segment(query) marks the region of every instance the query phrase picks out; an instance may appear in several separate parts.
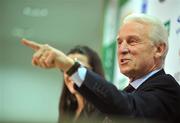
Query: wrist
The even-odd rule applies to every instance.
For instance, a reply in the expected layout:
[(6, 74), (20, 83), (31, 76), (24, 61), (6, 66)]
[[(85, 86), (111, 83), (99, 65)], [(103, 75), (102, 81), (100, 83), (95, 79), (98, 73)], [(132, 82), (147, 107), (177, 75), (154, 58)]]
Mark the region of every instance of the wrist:
[(64, 65), (65, 65), (63, 69), (64, 72), (67, 72), (75, 63), (75, 61), (73, 59), (69, 58), (68, 57), (68, 61), (67, 59), (65, 63)]
[(72, 76), (78, 69), (81, 65), (78, 61), (74, 61), (74, 63), (66, 72), (66, 73), (68, 76)]
[(67, 57), (62, 60), (62, 58), (60, 57), (58, 57), (55, 62), (55, 66), (61, 70), (61, 71), (65, 72), (72, 67), (75, 61), (72, 59), (68, 57)]

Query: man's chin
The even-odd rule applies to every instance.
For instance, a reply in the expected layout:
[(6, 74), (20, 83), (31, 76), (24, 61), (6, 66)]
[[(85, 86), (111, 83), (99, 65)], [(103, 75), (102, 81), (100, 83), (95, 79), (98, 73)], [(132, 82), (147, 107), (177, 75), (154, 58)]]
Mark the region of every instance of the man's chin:
[(134, 76), (134, 71), (131, 69), (126, 69), (128, 68), (124, 69), (121, 69), (120, 71), (121, 73), (129, 78), (129, 77)]
[(121, 73), (125, 74), (130, 72), (130, 71), (129, 67), (123, 67), (121, 68), (120, 69)]

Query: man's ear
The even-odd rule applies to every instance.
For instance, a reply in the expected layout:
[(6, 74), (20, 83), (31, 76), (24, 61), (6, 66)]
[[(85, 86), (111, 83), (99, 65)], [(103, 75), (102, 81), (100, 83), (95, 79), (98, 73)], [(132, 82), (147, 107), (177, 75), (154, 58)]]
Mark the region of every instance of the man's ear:
[(155, 58), (159, 58), (163, 56), (165, 54), (167, 45), (164, 43), (159, 43), (155, 45), (156, 49)]

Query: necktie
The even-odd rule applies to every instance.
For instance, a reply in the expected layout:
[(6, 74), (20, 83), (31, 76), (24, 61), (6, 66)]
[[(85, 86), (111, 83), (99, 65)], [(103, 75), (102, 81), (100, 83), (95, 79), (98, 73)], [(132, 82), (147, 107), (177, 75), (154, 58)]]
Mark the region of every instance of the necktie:
[(129, 84), (124, 90), (125, 91), (129, 93), (133, 92), (135, 89), (132, 85)]

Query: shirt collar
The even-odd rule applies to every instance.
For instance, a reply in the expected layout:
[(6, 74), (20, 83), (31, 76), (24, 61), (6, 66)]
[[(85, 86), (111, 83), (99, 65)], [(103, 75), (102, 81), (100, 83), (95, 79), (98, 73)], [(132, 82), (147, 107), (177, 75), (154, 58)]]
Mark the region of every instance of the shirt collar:
[(150, 77), (162, 69), (163, 68), (159, 69), (153, 71), (138, 79), (133, 81), (133, 82), (130, 83), (130, 85), (134, 87), (136, 89), (144, 82)]

